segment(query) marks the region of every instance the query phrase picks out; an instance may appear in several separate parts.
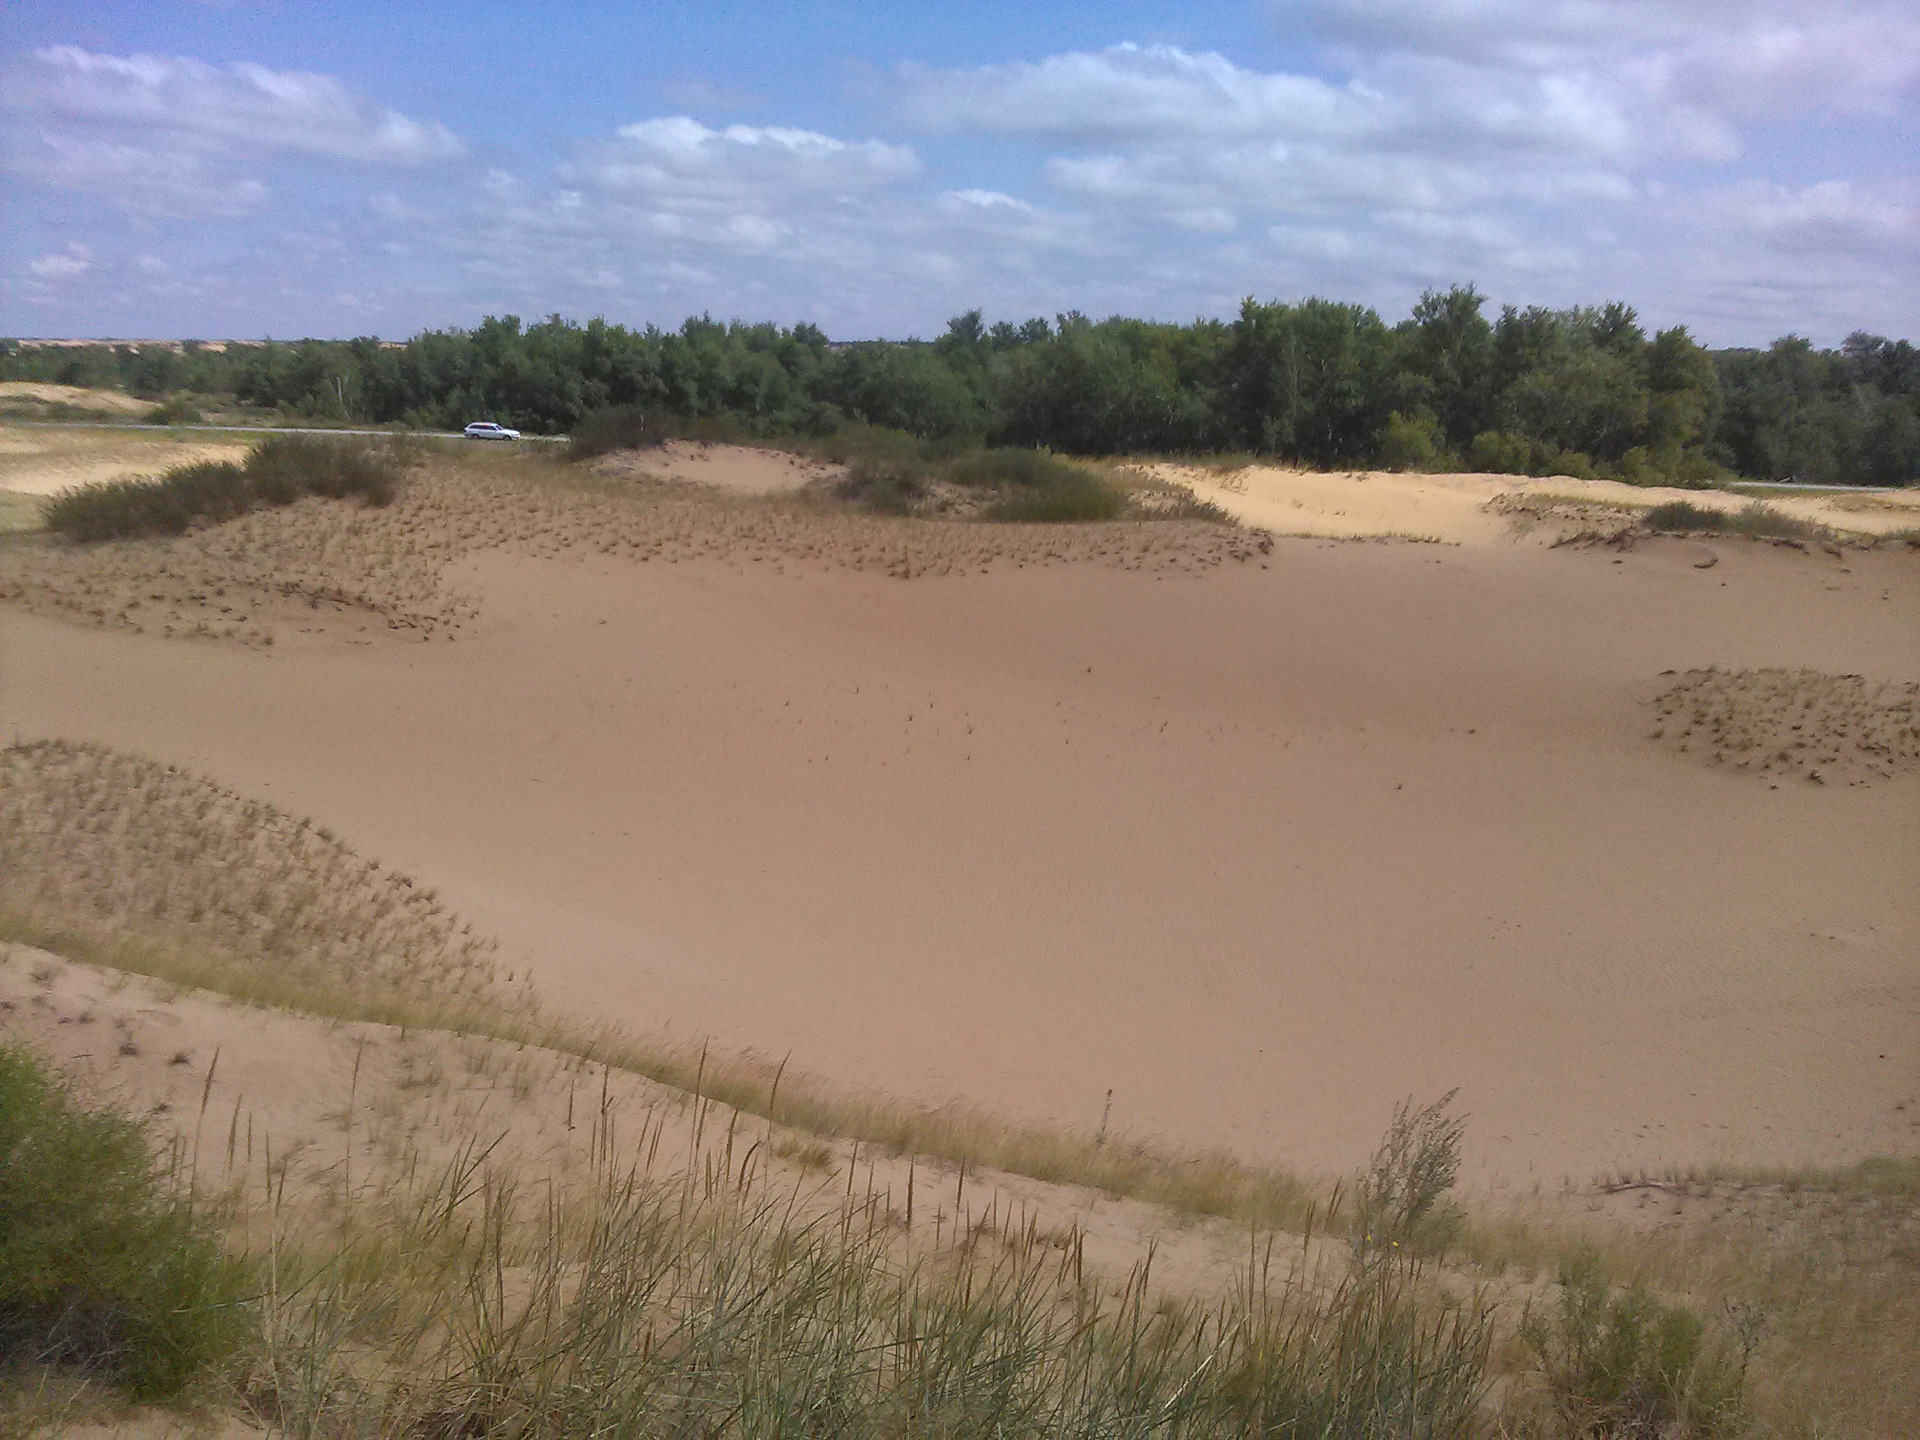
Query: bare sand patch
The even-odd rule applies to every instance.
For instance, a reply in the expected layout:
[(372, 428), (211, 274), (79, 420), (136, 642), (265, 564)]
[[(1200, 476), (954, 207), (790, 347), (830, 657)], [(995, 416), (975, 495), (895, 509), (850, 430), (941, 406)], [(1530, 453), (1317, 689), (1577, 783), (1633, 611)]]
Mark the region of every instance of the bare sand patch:
[(143, 415), (153, 408), (153, 403), (116, 391), (38, 382), (9, 381), (0, 383), (0, 405), (7, 404), (89, 410), (120, 417)]
[(591, 463), (592, 472), (609, 477), (638, 478), (710, 486), (735, 495), (768, 495), (798, 491), (816, 483), (829, 483), (845, 473), (845, 467), (765, 448), (673, 440), (652, 449), (619, 451)]
[(30, 429), (0, 426), (0, 491), (48, 497), (68, 487), (127, 477), (156, 475), (174, 466), (210, 460), (237, 461), (247, 453), (249, 442), (102, 429)]
[[(1245, 523), (1280, 534), (1348, 538), (1401, 538), (1467, 545), (1495, 544), (1518, 539), (1549, 544), (1593, 527), (1610, 510), (1623, 520), (1654, 506), (1676, 500), (1731, 514), (1751, 503), (1751, 497), (1724, 491), (1695, 491), (1558, 477), (1392, 472), (1317, 472), (1259, 464), (1230, 470), (1163, 462), (1142, 467), (1155, 476), (1184, 485)], [(1768, 494), (1766, 504), (1790, 516), (1844, 533), (1877, 536), (1920, 525), (1920, 490), (1860, 494)]]

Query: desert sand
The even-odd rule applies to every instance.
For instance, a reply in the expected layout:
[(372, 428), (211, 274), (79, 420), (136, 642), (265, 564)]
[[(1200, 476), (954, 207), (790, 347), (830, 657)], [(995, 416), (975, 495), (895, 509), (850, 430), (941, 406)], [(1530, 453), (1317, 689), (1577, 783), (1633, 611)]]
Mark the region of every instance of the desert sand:
[(645, 451), (622, 451), (600, 458), (592, 467), (595, 473), (612, 477), (648, 479), (712, 487), (732, 494), (765, 495), (801, 490), (812, 483), (830, 480), (844, 473), (844, 468), (779, 451), (741, 445), (713, 444), (675, 440)]
[[(512, 524), (441, 545), (462, 506), (371, 514), (328, 534), (333, 566), (393, 564), (425, 585), (403, 625), (368, 600), (285, 596), (273, 646), (181, 641), (55, 606), (0, 608), (0, 725), (9, 734), (95, 740), (184, 765), (320, 821), (436, 888), (560, 1009), (779, 1059), (835, 1084), (1094, 1127), (1111, 1088), (1116, 1131), (1336, 1173), (1365, 1159), (1396, 1101), (1460, 1088), (1473, 1183), (1505, 1189), (1662, 1165), (1839, 1162), (1920, 1148), (1920, 767), (1895, 708), (1920, 674), (1920, 569), (1905, 550), (1798, 551), (1743, 541), (1644, 541), (1630, 548), (1519, 545), (1496, 515), (1473, 544), (1339, 543), (1149, 523), (1066, 531), (836, 517), (726, 496), (566, 496), (562, 486)], [(1706, 725), (1774, 744), (1805, 701), (1831, 719), (1829, 774), (1655, 733), (1662, 710), (1700, 693)], [(1423, 534), (1430, 511), (1390, 510), (1376, 530)], [(125, 574), (163, 572), (180, 553), (134, 549)], [(266, 520), (246, 543), (274, 555)]]
[(154, 403), (116, 391), (58, 384), (17, 381), (0, 382), (0, 405), (10, 402), (32, 406), (65, 406), (73, 409), (94, 410), (106, 415), (122, 417), (143, 415), (152, 409)]
[(47, 497), (64, 488), (132, 476), (154, 475), (174, 466), (210, 460), (236, 461), (245, 456), (250, 443), (242, 436), (223, 441), (106, 429), (0, 427), (0, 491)]
[[(1518, 539), (1550, 544), (1604, 520), (1608, 511), (1620, 518), (1677, 499), (1704, 508), (1733, 513), (1750, 502), (1742, 494), (1625, 485), (1619, 482), (1468, 473), (1439, 475), (1410, 472), (1317, 472), (1262, 465), (1223, 469), (1159, 462), (1144, 468), (1159, 478), (1183, 484), (1243, 522), (1284, 535), (1355, 538), (1385, 535), (1469, 545), (1499, 544)], [(1882, 535), (1920, 525), (1920, 489), (1839, 494), (1827, 492), (1771, 492), (1765, 503), (1790, 516), (1844, 533)]]

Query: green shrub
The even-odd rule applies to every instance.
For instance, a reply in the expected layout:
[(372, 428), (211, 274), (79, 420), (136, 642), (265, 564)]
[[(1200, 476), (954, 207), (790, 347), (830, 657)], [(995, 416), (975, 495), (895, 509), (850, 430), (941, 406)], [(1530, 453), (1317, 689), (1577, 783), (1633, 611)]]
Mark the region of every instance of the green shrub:
[(1012, 488), (986, 510), (986, 517), (992, 520), (1017, 523), (1085, 523), (1117, 518), (1125, 508), (1125, 497), (1093, 475), (1074, 471), (1074, 478), (1060, 480), (1043, 486)]
[(673, 427), (668, 417), (658, 414), (650, 415), (636, 404), (598, 409), (583, 416), (570, 433), (567, 455), (570, 460), (584, 460), (619, 450), (654, 448), (673, 435)]
[(378, 447), (365, 441), (297, 435), (274, 435), (256, 446), (242, 466), (220, 461), (177, 466), (155, 479), (122, 479), (65, 489), (48, 501), (43, 514), (45, 526), (79, 543), (183, 532), (196, 523), (222, 523), (262, 506), (282, 506), (308, 496), (357, 500), (375, 506), (388, 504), (397, 492), (401, 460), (392, 446)]
[(1410, 415), (1397, 412), (1390, 413), (1380, 447), (1379, 464), (1389, 471), (1440, 469), (1447, 461), (1444, 432), (1433, 414), (1423, 408)]
[(0, 1044), (0, 1358), (15, 1362), (74, 1365), (102, 1373), (139, 1398), (169, 1396), (235, 1351), (248, 1334), (251, 1269), (224, 1252), (211, 1217), (194, 1209), (191, 1196), (157, 1172), (142, 1127), (118, 1114), (82, 1109), (22, 1044)]
[(851, 466), (845, 478), (833, 488), (837, 498), (881, 513), (902, 515), (911, 513), (928, 494), (929, 486), (924, 472), (914, 466), (860, 461)]
[(1651, 531), (1674, 533), (1712, 532), (1762, 538), (1808, 541), (1829, 538), (1830, 532), (1823, 526), (1787, 515), (1755, 499), (1739, 511), (1731, 513), (1700, 506), (1682, 500), (1667, 502), (1651, 508), (1642, 517), (1642, 524)]
[(1718, 511), (1697, 506), (1688, 501), (1676, 500), (1652, 507), (1642, 517), (1642, 522), (1649, 530), (1682, 533), (1716, 530), (1723, 527), (1724, 518)]
[(1558, 1311), (1540, 1318), (1529, 1310), (1521, 1325), (1521, 1338), (1536, 1363), (1552, 1409), (1565, 1435), (1579, 1437), (1639, 1436), (1691, 1440), (1729, 1432), (1738, 1421), (1745, 1384), (1746, 1354), (1736, 1358), (1727, 1345), (1710, 1345), (1703, 1322), (1689, 1310), (1665, 1304), (1638, 1286), (1617, 1292), (1607, 1284), (1596, 1255), (1589, 1251), (1575, 1257), (1561, 1273)]
[(196, 425), (204, 423), (204, 416), (198, 407), (186, 396), (175, 396), (156, 406), (143, 417), (146, 424), (173, 425)]
[(1490, 473), (1540, 476), (1547, 475), (1564, 475), (1580, 479), (1597, 479), (1595, 467), (1587, 455), (1512, 432), (1486, 431), (1476, 436), (1469, 451), (1469, 462), (1474, 470)]

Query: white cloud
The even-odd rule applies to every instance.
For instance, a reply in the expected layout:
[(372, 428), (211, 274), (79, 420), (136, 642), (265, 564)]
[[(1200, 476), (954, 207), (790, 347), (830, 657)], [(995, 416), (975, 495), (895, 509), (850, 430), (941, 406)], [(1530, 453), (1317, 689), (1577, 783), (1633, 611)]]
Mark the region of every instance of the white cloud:
[(921, 165), (911, 148), (874, 141), (848, 142), (807, 130), (737, 125), (716, 131), (687, 116), (651, 119), (622, 127), (613, 139), (593, 145), (569, 172), (608, 193), (690, 205), (723, 204), (759, 205), (800, 194), (828, 197), (855, 196), (908, 179), (918, 173)]
[(1057, 150), (1043, 164), (1044, 177), (1073, 201), (1141, 215), (1187, 230), (1228, 232), (1245, 213), (1310, 214), (1354, 207), (1455, 209), (1511, 196), (1532, 202), (1562, 195), (1604, 202), (1628, 196), (1638, 126), (1626, 96), (1587, 77), (1537, 76), (1522, 84), (1469, 84), (1404, 67), (1392, 84), (1251, 71), (1213, 53), (1190, 53), (1175, 46), (1125, 46), (953, 72), (903, 70), (903, 114), (933, 129), (1032, 139)]
[(0, 128), (0, 161), (11, 173), (44, 185), (102, 195), (133, 208), (168, 214), (243, 214), (259, 205), (268, 191), (254, 169), (259, 162), (282, 157), (308, 157), (356, 164), (411, 167), (458, 158), (465, 148), (442, 124), (416, 121), (358, 94), (333, 77), (241, 63), (219, 68), (193, 58), (97, 55), (69, 45), (40, 50), (9, 67), (4, 77), (4, 128)]
[(93, 269), (92, 251), (84, 245), (76, 243), (69, 245), (65, 252), (48, 254), (29, 264), (28, 268), (32, 274), (42, 279), (55, 282), (77, 278)]
[(1669, 102), (1703, 106), (1727, 116), (1773, 115), (1823, 108), (1842, 113), (1881, 112), (1910, 95), (1920, 80), (1920, 12), (1904, 0), (1275, 0), (1270, 9), (1285, 27), (1298, 25), (1353, 46), (1358, 57), (1412, 54), (1501, 69), (1534, 72), (1613, 72)]

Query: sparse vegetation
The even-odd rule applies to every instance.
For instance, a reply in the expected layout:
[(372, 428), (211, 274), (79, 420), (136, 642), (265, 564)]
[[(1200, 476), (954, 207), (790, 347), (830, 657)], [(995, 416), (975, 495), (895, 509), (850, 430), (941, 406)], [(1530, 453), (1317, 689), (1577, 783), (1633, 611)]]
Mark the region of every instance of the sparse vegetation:
[(223, 1250), (220, 1218), (195, 1202), (178, 1173), (159, 1164), (140, 1125), (110, 1111), (85, 1108), (22, 1044), (0, 1040), (0, 1363), (73, 1366), (105, 1376), (137, 1398), (174, 1396), (198, 1376), (229, 1359), (246, 1338), (252, 1266)]
[(540, 1194), (465, 1157), (420, 1183), (397, 1185), (352, 1214), (338, 1244), (282, 1248), (266, 1349), (248, 1387), (263, 1418), (276, 1427), (494, 1435), (632, 1433), (1204, 1436), (1225, 1433), (1468, 1436), (1479, 1432), (1492, 1318), (1483, 1300), (1437, 1294), (1423, 1263), (1406, 1257), (1363, 1271), (1321, 1274), (1301, 1258), (1258, 1264), (1235, 1292), (1195, 1299), (1152, 1289), (1151, 1256), (1123, 1277), (1089, 1270), (1078, 1234), (1046, 1235), (1004, 1210), (954, 1218), (936, 1240), (909, 1241), (898, 1196), (854, 1190), (822, 1212), (733, 1150), (732, 1129), (692, 1174), (654, 1170), (645, 1140), (626, 1164), (606, 1120), (596, 1121), (594, 1175), (584, 1190)]
[(1641, 518), (1641, 524), (1648, 530), (1667, 533), (1713, 533), (1745, 536), (1751, 538), (1809, 541), (1832, 540), (1832, 534), (1826, 527), (1787, 515), (1759, 500), (1753, 500), (1739, 510), (1731, 512), (1677, 500), (1650, 507)]
[(1701, 1320), (1689, 1310), (1662, 1302), (1641, 1285), (1619, 1290), (1606, 1283), (1598, 1255), (1588, 1250), (1574, 1256), (1560, 1273), (1557, 1302), (1523, 1319), (1519, 1333), (1536, 1364), (1548, 1401), (1552, 1428), (1573, 1440), (1606, 1436), (1662, 1436), (1690, 1440), (1733, 1432), (1739, 1424), (1751, 1352), (1761, 1335), (1758, 1313), (1735, 1312), (1734, 1335), (1711, 1341)]
[(64, 490), (44, 506), (44, 525), (78, 544), (184, 532), (196, 524), (220, 524), (259, 508), (285, 506), (308, 496), (357, 500), (376, 507), (391, 503), (398, 487), (400, 469), (391, 450), (365, 442), (296, 435), (277, 435), (260, 442), (241, 465), (212, 461), (176, 467), (155, 479), (119, 479)]
[(198, 425), (204, 423), (205, 418), (200, 408), (189, 396), (176, 395), (157, 405), (143, 417), (144, 423), (166, 425)]

